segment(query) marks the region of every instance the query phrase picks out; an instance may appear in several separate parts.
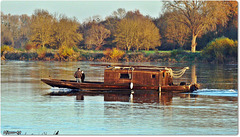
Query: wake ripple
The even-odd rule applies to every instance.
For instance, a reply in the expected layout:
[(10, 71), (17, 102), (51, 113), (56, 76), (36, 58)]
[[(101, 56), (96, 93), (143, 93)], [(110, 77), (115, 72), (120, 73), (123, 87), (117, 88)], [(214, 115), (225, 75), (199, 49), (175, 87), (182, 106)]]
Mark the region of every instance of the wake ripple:
[(193, 92), (192, 94), (196, 95), (200, 95), (215, 96), (223, 96), (234, 97), (238, 97), (238, 90), (232, 89), (200, 89), (198, 90)]

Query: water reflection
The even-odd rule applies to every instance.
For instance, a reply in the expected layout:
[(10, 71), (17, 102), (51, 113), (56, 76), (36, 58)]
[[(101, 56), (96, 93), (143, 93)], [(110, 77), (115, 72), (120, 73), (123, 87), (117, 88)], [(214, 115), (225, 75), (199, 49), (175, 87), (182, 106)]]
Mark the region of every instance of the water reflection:
[[(182, 67), (189, 66), (190, 70), (186, 71), (182, 78), (176, 80), (174, 83), (179, 83), (183, 81), (190, 83), (196, 81), (201, 84), (201, 89), (196, 92), (192, 93), (163, 92), (160, 94), (157, 92), (122, 92), (106, 92), (100, 94), (65, 90), (53, 89), (39, 80), (42, 78), (46, 78), (50, 76), (57, 79), (74, 79), (73, 74), (78, 66), (86, 72), (86, 80), (91, 81), (103, 81), (104, 68), (92, 67), (88, 64), (92, 64), (95, 62), (38, 62), (4, 61), (1, 67), (1, 118), (1, 127), (2, 131), (11, 129), (14, 130), (20, 130), (24, 132), (37, 134), (41, 131), (51, 133), (60, 129), (60, 134), (71, 135), (124, 135), (129, 134), (140, 135), (165, 135), (169, 134), (173, 135), (180, 134), (215, 134), (238, 134), (238, 128), (238, 69), (236, 65), (195, 64), (195, 69), (193, 64), (176, 63), (172, 64), (156, 63), (128, 63), (132, 65), (153, 65), (157, 66)], [(43, 96), (44, 94), (54, 92), (52, 95)], [(191, 79), (196, 75), (198, 79)]]
[[(159, 103), (163, 105), (171, 105), (173, 97), (190, 98), (195, 98), (199, 95), (185, 94), (174, 92), (162, 92), (160, 93), (156, 91), (136, 91), (126, 92), (122, 91), (116, 92), (116, 91), (114, 92), (108, 92), (102, 93), (103, 97), (104, 97), (104, 101), (116, 101), (121, 102), (140, 103)], [(102, 94), (87, 93), (85, 92), (79, 92), (75, 94), (76, 96), (76, 100), (81, 101), (79, 100), (84, 100), (84, 96), (98, 96)], [(68, 95), (72, 95), (73, 95), (71, 90)], [(61, 95), (67, 95), (66, 93), (65, 93)], [(61, 93), (60, 91), (59, 93)], [(57, 95), (56, 93), (55, 95)]]
[[(108, 92), (102, 93), (85, 93), (79, 92), (75, 94), (71, 94), (74, 92), (72, 90), (68, 95), (76, 95), (76, 100), (81, 101), (79, 100), (84, 100), (84, 96), (98, 96), (100, 95), (104, 97), (104, 101), (114, 101), (121, 102), (140, 103), (158, 103), (164, 105), (172, 105), (172, 102), (173, 98), (178, 98), (176, 97), (190, 99), (202, 98), (221, 99), (228, 101), (237, 101), (238, 99), (237, 97), (233, 96), (218, 96), (200, 95), (193, 93), (187, 93), (169, 92), (161, 92), (161, 93), (154, 91), (137, 91), (125, 92), (121, 91), (117, 92), (112, 92), (106, 93)], [(64, 95), (67, 95), (66, 92)]]
[(191, 81), (192, 85), (193, 84), (197, 83), (197, 79), (196, 70), (196, 65), (194, 65), (196, 64), (192, 65), (191, 72), (192, 83)]

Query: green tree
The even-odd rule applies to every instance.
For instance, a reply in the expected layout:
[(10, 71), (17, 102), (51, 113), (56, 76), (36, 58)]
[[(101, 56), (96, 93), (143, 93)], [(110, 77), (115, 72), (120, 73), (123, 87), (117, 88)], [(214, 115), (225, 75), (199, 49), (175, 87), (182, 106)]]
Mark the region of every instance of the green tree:
[(216, 29), (217, 24), (225, 25), (228, 19), (227, 15), (228, 15), (229, 11), (226, 6), (225, 2), (219, 1), (203, 1), (198, 0), (194, 1), (167, 1), (164, 6), (166, 10), (166, 12), (171, 12), (172, 14), (171, 18), (170, 16), (172, 22), (176, 22), (184, 25), (188, 28), (191, 33), (192, 37), (191, 44), (191, 51), (194, 52), (196, 51), (196, 47), (197, 43), (196, 42), (196, 38), (207, 32), (211, 30), (211, 31)]
[(215, 60), (216, 61), (220, 63), (223, 63), (230, 60), (231, 61), (237, 61), (238, 52), (238, 42), (225, 37), (221, 37), (221, 38), (214, 39), (213, 41), (209, 42), (205, 48), (203, 49), (202, 53), (203, 57), (207, 59), (207, 61), (211, 62)]

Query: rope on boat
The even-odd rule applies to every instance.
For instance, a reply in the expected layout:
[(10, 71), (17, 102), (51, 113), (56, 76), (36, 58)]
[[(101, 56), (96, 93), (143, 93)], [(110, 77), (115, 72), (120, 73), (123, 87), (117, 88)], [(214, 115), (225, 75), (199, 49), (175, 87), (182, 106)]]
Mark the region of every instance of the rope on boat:
[(173, 71), (171, 68), (167, 68), (165, 69), (169, 70), (170, 74), (173, 78), (178, 78), (182, 77), (187, 69), (189, 69), (189, 67), (185, 67), (182, 69), (177, 71)]

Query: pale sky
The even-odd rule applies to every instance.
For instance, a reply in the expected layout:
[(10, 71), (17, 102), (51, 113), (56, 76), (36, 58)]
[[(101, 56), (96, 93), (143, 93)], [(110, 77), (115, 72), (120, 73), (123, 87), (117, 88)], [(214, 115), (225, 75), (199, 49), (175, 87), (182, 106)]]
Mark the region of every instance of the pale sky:
[(108, 1), (110, 0), (102, 1), (103, 0), (89, 1), (78, 0), (70, 1), (35, 1), (37, 0), (29, 1), (22, 1), (18, 0), (16, 1), (2, 0), (1, 3), (1, 10), (4, 14), (8, 14), (9, 13), (13, 15), (18, 15), (25, 14), (29, 15), (29, 16), (33, 14), (35, 9), (43, 9), (47, 10), (52, 14), (56, 13), (65, 15), (68, 17), (76, 17), (80, 23), (84, 21), (88, 18), (96, 15), (100, 15), (104, 20), (106, 16), (112, 15), (113, 11), (115, 11), (119, 8), (123, 8), (127, 11), (139, 9), (140, 13), (144, 15), (148, 15), (154, 18), (157, 18), (162, 12), (162, 6), (163, 2), (161, 0), (157, 1), (124, 1), (116, 0)]

